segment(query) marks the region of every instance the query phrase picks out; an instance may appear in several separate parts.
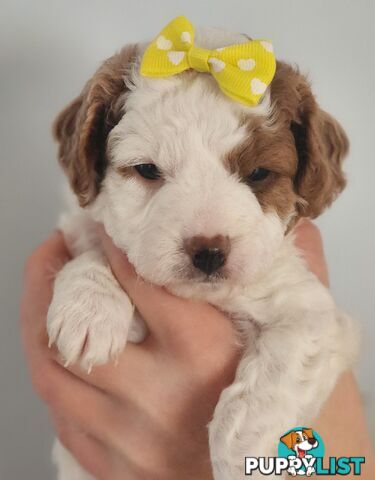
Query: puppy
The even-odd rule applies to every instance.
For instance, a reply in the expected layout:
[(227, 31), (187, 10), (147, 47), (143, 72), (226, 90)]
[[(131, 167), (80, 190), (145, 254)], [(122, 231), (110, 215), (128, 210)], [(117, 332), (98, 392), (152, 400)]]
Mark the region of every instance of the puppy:
[[(295, 456), (289, 456), (289, 458), (312, 458), (312, 455), (305, 453), (310, 450), (317, 447), (319, 443), (317, 439), (314, 437), (312, 429), (303, 429), (301, 430), (293, 431), (287, 434), (279, 439), (290, 449), (295, 451)], [(295, 467), (291, 467), (287, 470), (293, 476), (305, 474), (309, 476), (316, 471), (313, 466), (309, 466), (305, 472), (300, 470), (297, 474)]]
[[(58, 117), (54, 129), (59, 146), (59, 160), (68, 178), (75, 199), (59, 223), (74, 258), (57, 275), (47, 324), (50, 341), (56, 344), (67, 364), (78, 362), (85, 369), (115, 359), (129, 341), (141, 341), (146, 334), (145, 324), (134, 313), (131, 302), (114, 277), (98, 245), (95, 222), (101, 222), (116, 245), (124, 251), (140, 276), (183, 297), (207, 301), (229, 314), (243, 346), (243, 354), (233, 384), (223, 391), (209, 426), (210, 451), (215, 480), (235, 480), (244, 478), (244, 456), (275, 456), (280, 434), (296, 425), (309, 423), (332, 390), (340, 373), (351, 366), (356, 351), (357, 337), (352, 321), (337, 308), (329, 292), (308, 269), (293, 244), (293, 227), (301, 217), (316, 218), (346, 186), (341, 164), (348, 150), (348, 140), (339, 123), (319, 107), (304, 76), (286, 63), (278, 62), (275, 77), (258, 106), (246, 107), (224, 96), (211, 75), (190, 71), (164, 79), (144, 78), (138, 72), (145, 44), (127, 46), (103, 63), (78, 96)], [(213, 29), (196, 31), (196, 45), (211, 49), (248, 41), (246, 36)], [(58, 443), (55, 452), (60, 480), (81, 480), (89, 478)]]

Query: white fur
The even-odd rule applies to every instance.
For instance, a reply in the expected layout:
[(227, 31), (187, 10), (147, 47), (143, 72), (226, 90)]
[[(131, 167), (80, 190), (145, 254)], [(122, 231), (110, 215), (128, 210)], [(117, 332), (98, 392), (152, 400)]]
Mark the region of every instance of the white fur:
[(68, 450), (64, 448), (60, 442), (56, 440), (54, 444), (53, 449), (52, 455), (53, 459), (59, 467), (58, 471), (57, 480), (94, 480), (92, 476), (85, 472)]
[[(210, 75), (191, 73), (159, 80), (142, 78), (135, 69), (127, 83), (132, 91), (124, 98), (126, 114), (109, 136), (110, 163), (98, 198), (84, 211), (77, 207), (65, 217), (62, 226), (75, 257), (57, 276), (54, 296), (48, 317), (48, 329), (51, 340), (56, 342), (66, 362), (80, 361), (86, 369), (114, 358), (124, 348), (133, 318), (133, 309), (126, 295), (117, 284), (98, 247), (93, 220), (102, 222), (117, 246), (124, 250), (140, 275), (184, 297), (205, 299), (231, 315), (244, 343), (245, 350), (233, 384), (223, 391), (209, 427), (210, 447), (215, 480), (235, 480), (244, 478), (244, 456), (275, 456), (279, 435), (296, 425), (309, 423), (331, 391), (340, 373), (352, 364), (357, 338), (350, 319), (338, 311), (329, 293), (306, 268), (294, 246), (290, 235), (285, 236), (286, 224), (273, 212), (264, 213), (251, 190), (228, 172), (223, 163), (224, 155), (243, 141), (248, 134), (241, 122), (244, 115), (261, 116), (268, 125), (273, 112), (268, 93), (259, 106), (250, 109), (231, 101), (220, 92)], [(225, 270), (226, 279), (211, 283), (191, 266), (191, 261), (182, 248), (184, 240), (195, 235), (213, 236), (218, 234), (230, 236), (232, 247)], [(135, 178), (126, 179), (117, 172), (116, 167), (148, 162), (157, 163), (165, 179), (149, 185)], [(201, 45), (215, 48), (247, 39), (243, 36), (228, 35), (216, 29), (198, 33)], [(72, 480), (71, 466), (59, 454), (60, 480)], [(144, 326), (136, 322), (137, 330), (131, 340), (138, 341), (145, 335)]]

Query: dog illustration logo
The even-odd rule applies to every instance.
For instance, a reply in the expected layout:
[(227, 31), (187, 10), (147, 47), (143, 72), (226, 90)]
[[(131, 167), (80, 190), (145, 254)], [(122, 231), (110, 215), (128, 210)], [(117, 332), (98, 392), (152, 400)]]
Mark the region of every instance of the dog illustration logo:
[(320, 436), (310, 428), (298, 427), (287, 432), (280, 438), (279, 451), (279, 456), (285, 457), (290, 460), (290, 466), (288, 469), (288, 473), (293, 476), (300, 475), (311, 476), (315, 471), (315, 461), (317, 457), (324, 457), (324, 447), (323, 442)]
[(324, 479), (330, 474), (330, 478), (336, 475), (351, 475), (360, 476), (363, 464), (366, 463), (365, 457), (331, 457), (324, 459), (324, 453), (325, 449), (323, 440), (319, 433), (308, 427), (296, 427), (287, 431), (280, 438), (277, 457), (245, 457), (245, 475), (256, 475), (258, 479), (258, 473), (265, 475), (269, 475), (273, 474), (279, 476), (286, 472), (293, 477), (300, 475), (304, 475), (307, 477), (324, 475)]
[(305, 476), (309, 477), (315, 474), (319, 476), (324, 475), (328, 478), (338, 475), (342, 476), (345, 475), (360, 476), (365, 460), (365, 456), (357, 457), (353, 456), (341, 457), (331, 457), (324, 459), (325, 449), (324, 443), (320, 435), (310, 427), (296, 427), (284, 433), (280, 438), (277, 457), (263, 457), (245, 456), (245, 475), (248, 476), (261, 474), (266, 476), (272, 474), (279, 476), (286, 472), (292, 476)]

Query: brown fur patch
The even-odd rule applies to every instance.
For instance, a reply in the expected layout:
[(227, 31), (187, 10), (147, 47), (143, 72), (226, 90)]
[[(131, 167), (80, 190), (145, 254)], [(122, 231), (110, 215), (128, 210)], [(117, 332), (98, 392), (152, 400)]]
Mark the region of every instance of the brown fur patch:
[(237, 173), (245, 182), (253, 170), (258, 167), (269, 169), (272, 173), (268, 178), (260, 182), (249, 183), (265, 211), (273, 209), (284, 219), (295, 211), (294, 222), (301, 216), (316, 217), (330, 204), (345, 186), (345, 179), (342, 170), (342, 161), (348, 150), (348, 141), (344, 131), (337, 121), (319, 107), (304, 76), (288, 65), (278, 61), (276, 74), (271, 86), (271, 99), (273, 107), (272, 119), (262, 120), (266, 123), (272, 122), (272, 126), (262, 125), (259, 119), (248, 119), (249, 136), (245, 143), (237, 148), (227, 156), (231, 171)]
[(277, 72), (271, 86), (271, 95), (272, 101), (276, 106), (278, 113), (276, 121), (278, 125), (288, 126), (293, 134), (298, 155), (298, 167), (294, 180), (294, 189), (296, 193), (303, 201), (297, 204), (297, 218), (302, 216), (315, 218), (327, 208), (344, 188), (346, 183), (342, 167), (342, 161), (348, 152), (349, 144), (347, 137), (342, 127), (336, 120), (323, 110), (319, 106), (306, 79), (299, 71), (284, 63), (278, 61)]
[[(238, 174), (243, 181), (247, 183), (257, 197), (264, 211), (275, 210), (282, 219), (287, 218), (293, 210), (298, 198), (293, 187), (293, 179), (296, 173), (298, 163), (297, 154), (292, 134), (287, 128), (281, 128), (277, 130), (259, 127), (252, 127), (250, 122), (248, 140), (229, 154), (228, 161), (231, 171)], [(249, 183), (248, 178), (255, 168), (266, 168), (272, 173), (263, 181)]]
[(293, 449), (296, 443), (297, 437), (298, 439), (298, 434), (295, 432), (293, 431), (289, 433), (280, 438), (280, 442), (281, 440), (289, 449)]
[(136, 45), (131, 45), (124, 48), (117, 54), (106, 60), (88, 82), (79, 96), (59, 114), (54, 125), (54, 135), (59, 143), (59, 161), (68, 177), (71, 187), (76, 194), (81, 206), (89, 204), (95, 197), (99, 191), (101, 182), (104, 177), (107, 164), (106, 145), (107, 137), (110, 131), (118, 122), (123, 114), (121, 98), (126, 91), (124, 77), (130, 64), (135, 58), (137, 49)]

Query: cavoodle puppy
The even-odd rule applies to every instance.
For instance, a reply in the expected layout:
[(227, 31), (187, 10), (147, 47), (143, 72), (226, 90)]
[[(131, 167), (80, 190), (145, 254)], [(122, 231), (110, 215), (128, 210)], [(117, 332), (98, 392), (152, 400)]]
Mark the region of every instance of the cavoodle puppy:
[[(228, 314), (244, 347), (234, 383), (223, 391), (209, 426), (210, 451), (215, 480), (235, 480), (244, 478), (244, 456), (275, 456), (279, 437), (290, 428), (311, 422), (331, 391), (340, 373), (350, 367), (355, 356), (357, 338), (352, 321), (338, 309), (328, 290), (307, 269), (293, 243), (293, 227), (301, 217), (316, 218), (346, 186), (341, 164), (348, 150), (348, 139), (337, 121), (320, 108), (304, 75), (284, 62), (277, 62), (268, 83), (256, 77), (249, 101), (237, 101), (220, 80), (220, 70), (225, 71), (225, 62), (215, 57), (201, 67), (196, 52), (225, 52), (225, 47), (250, 43), (249, 37), (215, 29), (196, 30), (194, 43), (200, 50), (179, 55), (165, 34), (153, 47), (167, 52), (174, 67), (187, 55), (192, 67), (172, 75), (147, 77), (139, 72), (147, 44), (129, 45), (103, 63), (74, 101), (58, 116), (53, 130), (59, 145), (59, 160), (69, 180), (73, 199), (60, 224), (74, 258), (57, 275), (52, 303), (48, 315), (48, 332), (67, 364), (78, 362), (85, 369), (114, 359), (126, 346), (126, 341), (140, 342), (147, 333), (145, 324), (135, 312), (125, 292), (120, 288), (98, 246), (95, 222), (102, 223), (113, 242), (126, 253), (139, 275), (179, 296), (207, 301)], [(82, 480), (88, 477), (59, 444), (55, 452), (61, 480)], [(249, 76), (255, 62), (239, 57), (237, 64)], [(193, 42), (189, 32), (182, 31), (180, 41)], [(270, 44), (263, 44), (270, 54)]]

